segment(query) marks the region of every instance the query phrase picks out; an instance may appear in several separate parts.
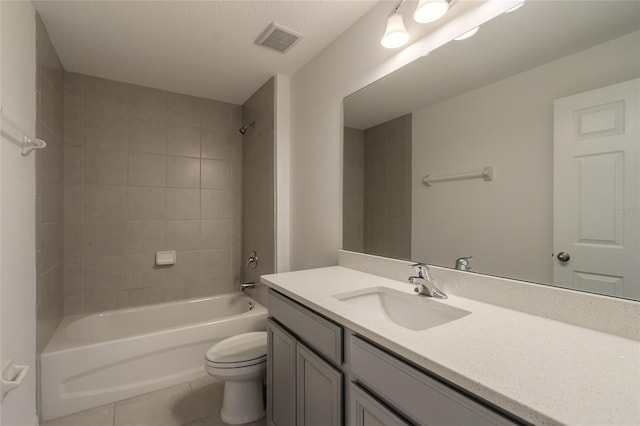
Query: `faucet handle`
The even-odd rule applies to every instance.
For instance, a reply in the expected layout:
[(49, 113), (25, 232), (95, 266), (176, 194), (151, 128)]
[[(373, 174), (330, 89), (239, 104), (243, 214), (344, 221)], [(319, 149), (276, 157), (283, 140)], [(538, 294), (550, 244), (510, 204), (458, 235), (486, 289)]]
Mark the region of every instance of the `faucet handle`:
[(409, 267), (411, 267), (415, 268), (418, 278), (425, 279), (429, 281), (431, 281), (432, 280), (430, 275), (428, 265), (425, 263), (420, 262), (413, 264), (409, 265)]
[(468, 256), (464, 257), (461, 257), (457, 259), (456, 258), (456, 263), (455, 268), (462, 271), (470, 271), (471, 269), (470, 261), (473, 259), (473, 256)]

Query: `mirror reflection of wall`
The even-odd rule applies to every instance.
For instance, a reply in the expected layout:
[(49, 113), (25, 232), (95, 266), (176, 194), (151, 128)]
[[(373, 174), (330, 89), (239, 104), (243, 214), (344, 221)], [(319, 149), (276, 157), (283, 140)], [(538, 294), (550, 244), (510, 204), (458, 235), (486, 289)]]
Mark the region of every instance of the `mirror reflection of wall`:
[(403, 116), (363, 130), (350, 128), (345, 128), (344, 144), (345, 148), (345, 187), (344, 214), (345, 226), (344, 247), (349, 250), (359, 251), (389, 257), (406, 259), (411, 257), (411, 182), (412, 120), (411, 113)]
[[(475, 272), (563, 286), (623, 297), (639, 298), (640, 219), (630, 213), (620, 219), (605, 214), (607, 210), (637, 211), (640, 191), (637, 175), (640, 147), (637, 102), (640, 72), (640, 3), (634, 2), (532, 2), (511, 15), (502, 16), (484, 26), (474, 39), (451, 43), (345, 99), (345, 189), (344, 249), (453, 267), (457, 258), (473, 255), (472, 265)], [(495, 168), (495, 179), (489, 182), (479, 179), (445, 182), (426, 187), (421, 180), (428, 174), (434, 177), (455, 173), (479, 171), (488, 166)], [(630, 81), (630, 96), (620, 109), (615, 102), (596, 101), (614, 90), (608, 86)], [(553, 112), (555, 102), (583, 102), (563, 116)], [(399, 120), (407, 123), (406, 139), (386, 130)], [(594, 271), (585, 266), (584, 259), (601, 259), (612, 257)], [(605, 134), (616, 121), (627, 122), (620, 134)], [(573, 141), (574, 124), (592, 132)], [(571, 143), (559, 139), (558, 128), (569, 127)], [(558, 252), (573, 252), (572, 261), (560, 262)], [(403, 182), (401, 170), (411, 173), (408, 183)], [(360, 200), (359, 208), (352, 208), (355, 199)], [(396, 162), (403, 153), (405, 164)], [(573, 205), (557, 200), (574, 200)], [(580, 108), (591, 113), (579, 115)], [(595, 149), (610, 144), (604, 151)], [(623, 152), (617, 157), (609, 152)]]

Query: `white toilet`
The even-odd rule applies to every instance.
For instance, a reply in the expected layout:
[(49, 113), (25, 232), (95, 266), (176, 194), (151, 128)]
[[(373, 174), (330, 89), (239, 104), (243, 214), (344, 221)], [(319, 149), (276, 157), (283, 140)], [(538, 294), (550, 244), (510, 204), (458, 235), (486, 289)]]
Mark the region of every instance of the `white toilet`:
[(267, 333), (263, 331), (241, 334), (225, 339), (212, 346), (206, 353), (206, 369), (209, 375), (225, 381), (221, 419), (225, 422), (231, 424), (240, 424), (249, 423), (264, 417), (265, 413), (263, 391), (263, 383), (266, 371), (267, 349)]

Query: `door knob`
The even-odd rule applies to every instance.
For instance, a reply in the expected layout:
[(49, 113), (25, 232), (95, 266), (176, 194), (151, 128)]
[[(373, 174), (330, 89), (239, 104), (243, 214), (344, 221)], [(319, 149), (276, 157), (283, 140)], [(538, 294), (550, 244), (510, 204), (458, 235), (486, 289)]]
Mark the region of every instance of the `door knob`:
[(569, 253), (563, 252), (559, 252), (557, 256), (557, 259), (561, 262), (567, 262), (569, 261), (571, 257)]

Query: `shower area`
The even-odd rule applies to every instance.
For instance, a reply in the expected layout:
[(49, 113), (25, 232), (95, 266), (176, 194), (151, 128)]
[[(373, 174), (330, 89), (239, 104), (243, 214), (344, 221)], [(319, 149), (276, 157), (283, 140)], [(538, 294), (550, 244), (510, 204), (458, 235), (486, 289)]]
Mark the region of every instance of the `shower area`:
[[(185, 95), (64, 71), (42, 22), (37, 18), (37, 137), (48, 141), (48, 147), (36, 153), (36, 232), (38, 399), (39, 413), (47, 419), (187, 380), (202, 372), (203, 347), (240, 332), (264, 329), (266, 294), (259, 284), (259, 276), (275, 272), (275, 135), (275, 83), (272, 77), (242, 105)], [(126, 373), (134, 366), (147, 365), (146, 356), (155, 358), (148, 375)], [(175, 264), (157, 265), (156, 252), (175, 252)], [(127, 320), (133, 318), (141, 333), (125, 333)], [(100, 353), (113, 354), (94, 366), (86, 361)], [(241, 282), (256, 282), (256, 288), (240, 294)], [(216, 321), (215, 332), (199, 326)], [(75, 348), (81, 356), (65, 358)], [(160, 343), (149, 346), (150, 335)], [(253, 251), (257, 261), (247, 262)]]

